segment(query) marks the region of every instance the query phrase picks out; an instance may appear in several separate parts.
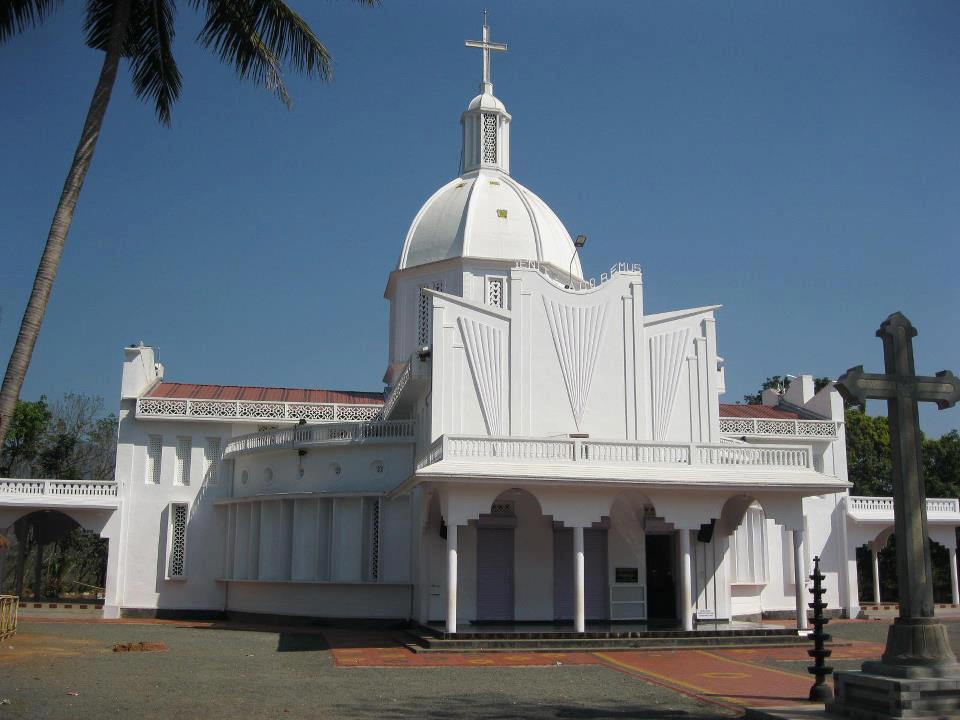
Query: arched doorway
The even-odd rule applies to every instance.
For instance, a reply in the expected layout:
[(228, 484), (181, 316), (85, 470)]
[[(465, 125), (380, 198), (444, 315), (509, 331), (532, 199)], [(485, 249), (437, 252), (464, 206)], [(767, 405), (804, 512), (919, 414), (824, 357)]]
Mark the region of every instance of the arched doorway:
[(73, 517), (55, 510), (37, 510), (22, 516), (10, 526), (5, 537), (7, 546), (0, 563), (0, 593), (10, 593), (33, 601), (74, 599), (95, 601), (103, 598), (105, 591), (108, 541), (85, 529)]

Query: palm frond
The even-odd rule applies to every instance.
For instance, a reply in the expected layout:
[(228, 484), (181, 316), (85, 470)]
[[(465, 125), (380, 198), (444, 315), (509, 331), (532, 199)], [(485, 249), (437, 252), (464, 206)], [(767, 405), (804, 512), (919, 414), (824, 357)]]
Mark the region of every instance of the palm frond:
[(252, 4), (256, 15), (256, 27), (259, 34), (277, 57), (296, 71), (307, 76), (317, 74), (323, 82), (332, 79), (332, 59), (327, 50), (304, 20), (281, 0), (253, 0)]
[[(290, 98), (283, 80), (282, 69), (285, 65), (306, 76), (318, 76), (323, 82), (332, 79), (332, 59), (328, 51), (305, 21), (282, 0), (192, 0), (194, 6), (206, 11), (206, 21), (197, 39), (200, 44), (214, 50), (222, 61), (230, 63), (241, 78), (250, 80), (273, 91), (285, 104), (290, 105)], [(378, 0), (358, 0), (362, 5), (378, 5)]]
[(129, 43), (133, 85), (138, 98), (150, 97), (154, 100), (156, 112), (161, 122), (166, 125), (170, 125), (172, 105), (179, 97), (182, 84), (181, 75), (172, 54), (171, 47), (174, 34), (174, 8), (172, 0), (138, 0), (135, 5), (135, 13), (132, 19), (133, 42)]
[(0, 44), (20, 33), (29, 27), (38, 25), (63, 4), (63, 0), (0, 0)]

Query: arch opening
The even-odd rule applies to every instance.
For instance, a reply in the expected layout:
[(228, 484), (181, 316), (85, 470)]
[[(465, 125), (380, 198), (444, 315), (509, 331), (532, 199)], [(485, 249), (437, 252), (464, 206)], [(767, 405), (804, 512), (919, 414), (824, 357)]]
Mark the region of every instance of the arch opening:
[(54, 510), (37, 510), (23, 515), (10, 525), (0, 545), (0, 593), (12, 594), (35, 602), (48, 601), (102, 602), (105, 592), (108, 550), (108, 541), (84, 527), (70, 515)]

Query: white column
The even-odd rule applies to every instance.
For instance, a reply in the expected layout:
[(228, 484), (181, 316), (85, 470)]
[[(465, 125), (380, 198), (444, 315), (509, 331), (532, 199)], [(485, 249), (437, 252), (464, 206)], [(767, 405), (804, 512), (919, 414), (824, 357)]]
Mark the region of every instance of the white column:
[(584, 546), (584, 527), (575, 526), (573, 530), (574, 590), (575, 631), (579, 633), (585, 632), (585, 569)]
[(879, 553), (877, 549), (871, 546), (872, 575), (873, 591), (873, 602), (880, 605), (881, 602), (879, 571)]
[(450, 633), (455, 633), (457, 628), (457, 525), (451, 523), (447, 528), (447, 553), (448, 557), (447, 578), (447, 598), (446, 631)]
[(950, 566), (952, 601), (953, 604), (960, 604), (960, 586), (958, 583), (957, 550), (955, 546), (948, 547)]
[(678, 530), (680, 561), (680, 616), (684, 630), (690, 631), (694, 630), (692, 600), (692, 570), (690, 536), (690, 531), (686, 529)]
[(793, 529), (795, 590), (796, 596), (796, 624), (798, 630), (806, 630), (808, 626), (806, 607), (808, 601), (806, 583), (806, 573), (803, 550), (803, 529)]

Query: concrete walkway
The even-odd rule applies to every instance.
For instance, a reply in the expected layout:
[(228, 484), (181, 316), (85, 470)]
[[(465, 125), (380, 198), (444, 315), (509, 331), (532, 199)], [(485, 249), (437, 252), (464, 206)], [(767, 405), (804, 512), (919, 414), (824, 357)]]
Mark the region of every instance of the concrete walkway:
[[(0, 718), (72, 718), (83, 717), (194, 718), (391, 718), (500, 720), (504, 718), (673, 719), (738, 717), (746, 706), (803, 705), (811, 683), (805, 647), (757, 647), (733, 649), (581, 652), (411, 653), (403, 644), (404, 634), (380, 630), (262, 626), (234, 623), (131, 620), (103, 621), (49, 615), (24, 618), (19, 635), (0, 644), (0, 704)], [(888, 621), (834, 622), (828, 627), (837, 640), (830, 663), (838, 668), (857, 668), (863, 659), (880, 655)], [(112, 653), (115, 643), (162, 643), (165, 651)], [(960, 649), (960, 622), (948, 626), (955, 649)]]

